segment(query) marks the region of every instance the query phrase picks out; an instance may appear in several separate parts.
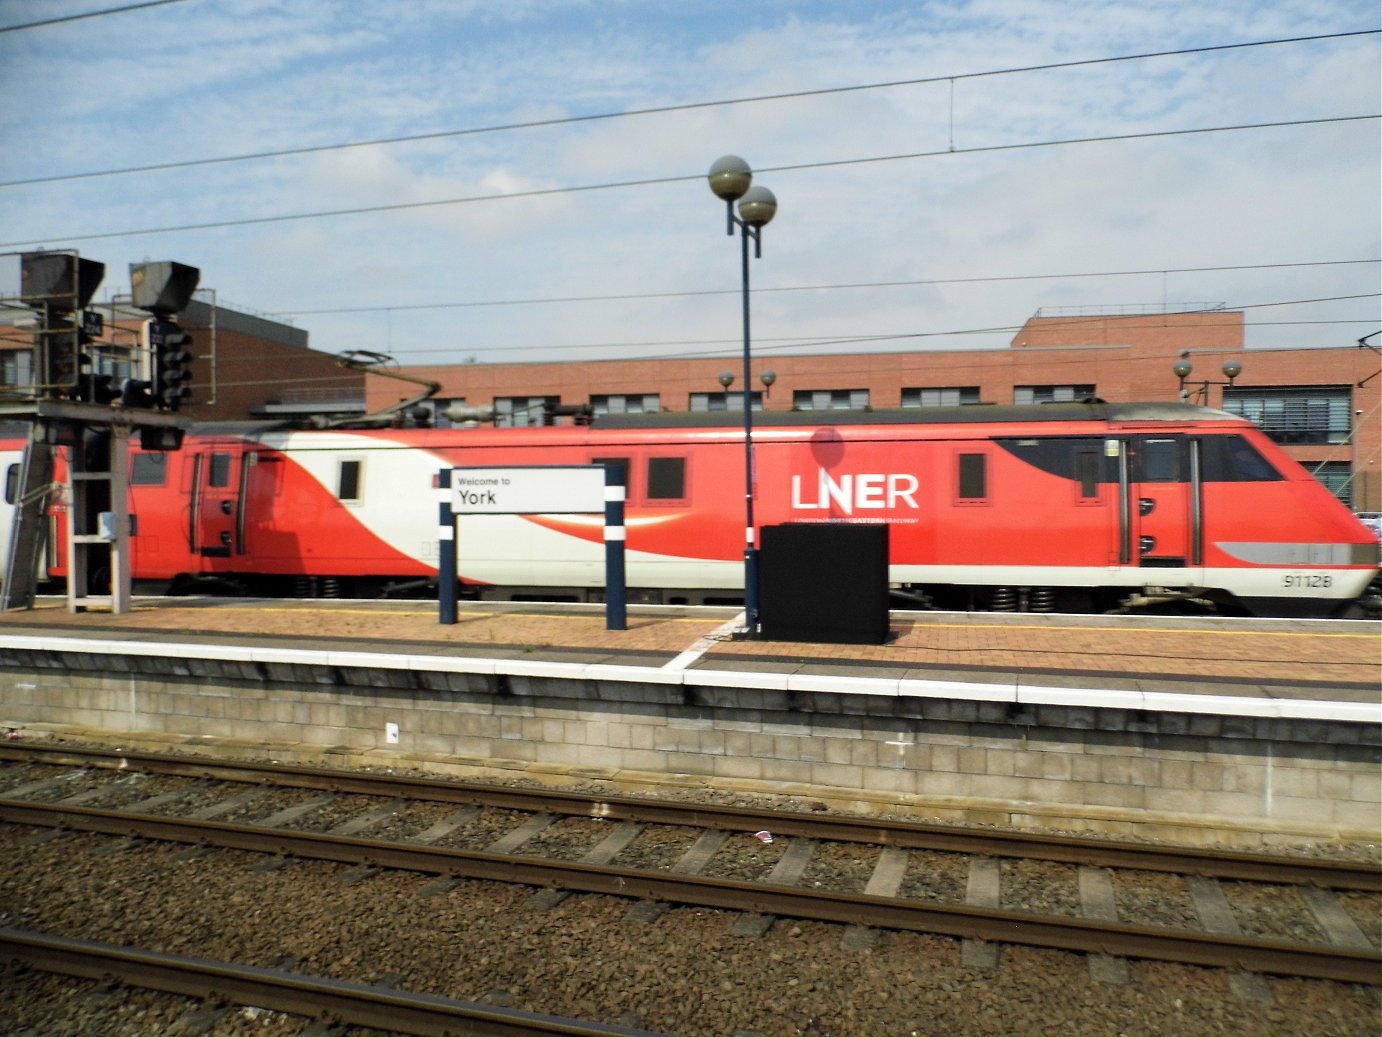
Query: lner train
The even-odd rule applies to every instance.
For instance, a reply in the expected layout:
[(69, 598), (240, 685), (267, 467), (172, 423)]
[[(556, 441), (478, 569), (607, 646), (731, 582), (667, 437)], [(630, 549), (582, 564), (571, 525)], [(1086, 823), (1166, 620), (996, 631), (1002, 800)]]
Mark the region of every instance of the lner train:
[[(756, 522), (889, 523), (892, 587), (925, 607), (1022, 611), (1107, 611), (1178, 601), (1238, 614), (1309, 616), (1345, 615), (1378, 573), (1377, 538), (1315, 479), (1249, 422), (1222, 412), (1180, 404), (1092, 404), (979, 406), (883, 412), (759, 412), (753, 429)], [(240, 423), (197, 426), (178, 452), (132, 452), (133, 571), (137, 590), (357, 597), (436, 593), (438, 548), (438, 472), (447, 466), (621, 465), (627, 476), (627, 583), (634, 602), (727, 603), (742, 598), (745, 527), (744, 436), (740, 414), (615, 416), (585, 424), (530, 428), (405, 428), (319, 431)], [(458, 555), (464, 595), (600, 601), (605, 580), (602, 515), (468, 515), (458, 519)], [(64, 506), (60, 499), (50, 508), (48, 577), (64, 576)], [(0, 450), (10, 488), (22, 443), (10, 440)], [(13, 495), (8, 495), (0, 529), (8, 530)]]

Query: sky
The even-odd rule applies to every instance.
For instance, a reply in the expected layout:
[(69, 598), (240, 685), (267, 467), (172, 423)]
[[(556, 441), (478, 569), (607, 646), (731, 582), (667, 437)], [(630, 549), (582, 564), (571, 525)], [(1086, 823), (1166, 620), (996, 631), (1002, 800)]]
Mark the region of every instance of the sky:
[(754, 355), (1003, 348), (1030, 316), (1214, 306), (1245, 309), (1249, 348), (1341, 347), (1382, 328), (1382, 151), (1378, 8), (1358, 0), (760, 0), (753, 4), (689, 0), (382, 0), (178, 0), (134, 6), (134, 0), (0, 0), (0, 254), (67, 247), (108, 266), (98, 301), (129, 293), (128, 263), (171, 259), (197, 267), (221, 304), (306, 328), (316, 350), (385, 352), (405, 364), (735, 356), (742, 346), (740, 249), (704, 176), (718, 156), (740, 154), (780, 204), (751, 268)]

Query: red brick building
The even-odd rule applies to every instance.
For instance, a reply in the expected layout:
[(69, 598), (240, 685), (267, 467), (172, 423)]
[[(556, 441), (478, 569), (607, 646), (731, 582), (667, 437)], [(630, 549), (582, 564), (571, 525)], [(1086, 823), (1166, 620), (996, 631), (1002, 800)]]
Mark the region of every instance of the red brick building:
[[(191, 400), (185, 412), (199, 422), (324, 413), (340, 416), (364, 413), (364, 375), (339, 365), (335, 356), (308, 348), (308, 331), (195, 297), (177, 320), (191, 336)], [(139, 377), (140, 328), (149, 315), (125, 303), (96, 303), (87, 308), (101, 318), (105, 330), (89, 348), (97, 374), (110, 374), (118, 386), (126, 377)], [(14, 306), (0, 316), (0, 398), (32, 394), (34, 378), (34, 334), (32, 310)]]
[[(1187, 399), (1247, 415), (1359, 512), (1382, 512), (1382, 356), (1371, 346), (1245, 350), (1242, 311), (1209, 310), (1173, 313), (1083, 314), (1040, 313), (1023, 325), (1006, 348), (754, 357), (754, 405), (774, 409), (886, 409), (937, 404), (999, 404), (1097, 397), (1113, 402), (1177, 399), (1183, 386), (1172, 369), (1177, 360), (1188, 359), (1194, 368), (1183, 384)], [(201, 421), (280, 417), (294, 421), (319, 413), (339, 418), (374, 413), (417, 395), (417, 385), (341, 367), (334, 356), (308, 348), (308, 331), (196, 299), (181, 319), (194, 336), (193, 418)], [(596, 412), (721, 410), (742, 408), (742, 362), (736, 358), (453, 365), (400, 368), (398, 373), (442, 386), (429, 405), (438, 424), (446, 424), (448, 404), (495, 408), (500, 424), (541, 422), (544, 405), (591, 405)], [(0, 392), (31, 380), (32, 335), (20, 325), (0, 329)], [(135, 343), (140, 312), (101, 303), (106, 310), (107, 340)], [(1243, 365), (1230, 387), (1222, 368), (1228, 360)], [(759, 380), (768, 370), (776, 375), (769, 387)], [(727, 392), (720, 379), (724, 372), (734, 375)]]
[[(1248, 415), (1357, 511), (1382, 512), (1382, 355), (1368, 346), (1245, 350), (1242, 311), (1211, 310), (1197, 312), (1107, 315), (1038, 314), (1026, 323), (1007, 348), (755, 357), (755, 405), (773, 409), (881, 409), (938, 404), (999, 404), (1096, 397), (1112, 402), (1178, 399), (1183, 387), (1172, 367), (1180, 359), (1190, 360), (1193, 370), (1183, 385), (1188, 400)], [(405, 368), (402, 373), (440, 383), (433, 407), (441, 425), (449, 404), (496, 408), (498, 422), (509, 424), (538, 423), (544, 404), (592, 404), (596, 412), (721, 410), (742, 408), (742, 368), (736, 358), (426, 366)], [(374, 374), (366, 377), (366, 406), (371, 413), (411, 395), (413, 387)], [(1230, 360), (1243, 368), (1230, 387), (1222, 367)], [(735, 376), (727, 392), (719, 380), (722, 371)], [(776, 374), (769, 387), (759, 382), (767, 370)]]

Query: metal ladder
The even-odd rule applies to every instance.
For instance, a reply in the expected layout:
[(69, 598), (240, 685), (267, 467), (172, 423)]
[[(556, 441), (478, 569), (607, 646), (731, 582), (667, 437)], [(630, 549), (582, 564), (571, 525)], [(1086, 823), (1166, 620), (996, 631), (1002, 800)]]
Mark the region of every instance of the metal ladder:
[[(117, 615), (130, 610), (130, 549), (131, 519), (129, 513), (128, 475), (130, 426), (114, 426), (105, 431), (88, 427), (69, 452), (67, 536), (68, 592), (69, 612), (83, 611), (90, 606), (108, 606)], [(93, 591), (93, 583), (104, 584), (105, 592)]]

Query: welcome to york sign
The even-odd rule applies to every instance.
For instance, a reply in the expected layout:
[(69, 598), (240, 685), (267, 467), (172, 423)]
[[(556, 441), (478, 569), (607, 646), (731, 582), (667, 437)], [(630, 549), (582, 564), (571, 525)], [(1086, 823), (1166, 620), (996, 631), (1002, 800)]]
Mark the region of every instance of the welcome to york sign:
[(591, 514), (603, 512), (606, 562), (606, 626), (612, 630), (627, 630), (625, 556), (625, 478), (622, 466), (512, 466), (499, 468), (461, 467), (442, 469), (438, 478), (439, 621), (451, 626), (457, 622), (458, 544), (456, 516), (465, 515)]
[(460, 467), (451, 469), (451, 507), (454, 514), (582, 514), (599, 513), (605, 511), (605, 469), (601, 466), (511, 467), (479, 468)]

